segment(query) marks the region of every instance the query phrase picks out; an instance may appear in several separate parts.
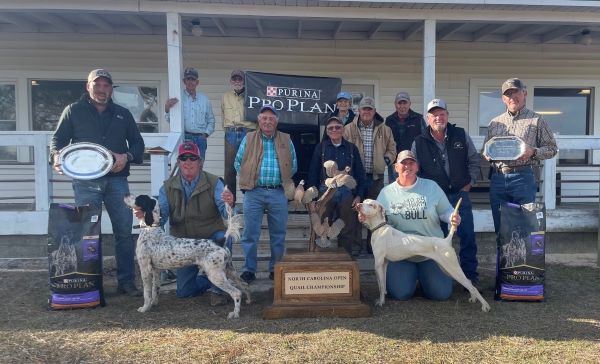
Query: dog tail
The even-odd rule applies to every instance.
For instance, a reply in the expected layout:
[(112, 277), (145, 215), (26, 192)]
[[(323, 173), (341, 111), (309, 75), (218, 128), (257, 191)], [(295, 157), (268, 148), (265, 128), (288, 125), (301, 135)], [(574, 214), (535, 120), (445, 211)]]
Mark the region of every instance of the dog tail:
[(231, 238), (232, 244), (236, 243), (240, 240), (241, 236), (241, 230), (243, 226), (243, 214), (234, 214), (233, 209), (229, 204), (225, 204), (228, 217), (227, 220), (227, 229), (225, 233), (225, 240)]
[[(456, 205), (452, 214), (451, 213), (451, 217), (456, 214), (458, 214), (459, 208), (462, 202), (462, 198), (459, 198), (459, 199)], [(456, 226), (453, 225), (452, 224), (448, 235), (450, 238), (450, 240), (456, 231)]]

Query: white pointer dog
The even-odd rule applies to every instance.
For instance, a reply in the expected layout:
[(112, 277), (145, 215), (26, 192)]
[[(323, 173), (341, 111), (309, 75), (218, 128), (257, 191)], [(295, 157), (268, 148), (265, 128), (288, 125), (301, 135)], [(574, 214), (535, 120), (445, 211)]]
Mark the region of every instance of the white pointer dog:
[(372, 236), (371, 240), (376, 274), (381, 297), (375, 301), (375, 306), (381, 306), (385, 303), (387, 265), (389, 261), (395, 261), (404, 260), (416, 256), (422, 256), (434, 260), (449, 275), (465, 287), (471, 293), (470, 302), (480, 301), (484, 312), (491, 310), (489, 305), (465, 275), (461, 268), (455, 251), (451, 244), (455, 228), (451, 229), (449, 235), (445, 238), (430, 237), (406, 234), (386, 224), (384, 207), (378, 202), (367, 198), (363, 203), (357, 204), (357, 210), (366, 217), (364, 224), (371, 230)]
[[(145, 213), (144, 218), (139, 220), (141, 230), (137, 241), (136, 254), (141, 273), (144, 293), (144, 305), (137, 310), (141, 312), (145, 312), (158, 303), (160, 275), (160, 270), (180, 268), (191, 265), (197, 265), (200, 271), (204, 271), (208, 278), (213, 284), (229, 294), (234, 302), (234, 310), (228, 314), (228, 318), (239, 318), (241, 295), (240, 288), (246, 294), (247, 304), (251, 302), (250, 294), (246, 284), (241, 282), (232, 264), (231, 254), (227, 248), (222, 248), (209, 239), (195, 239), (179, 238), (167, 235), (159, 225), (160, 213), (158, 201), (146, 195), (135, 196), (129, 195), (125, 197), (125, 204), (133, 209), (138, 207)], [(241, 226), (237, 218), (229, 216), (226, 237), (231, 236), (235, 240), (239, 240), (239, 230)]]

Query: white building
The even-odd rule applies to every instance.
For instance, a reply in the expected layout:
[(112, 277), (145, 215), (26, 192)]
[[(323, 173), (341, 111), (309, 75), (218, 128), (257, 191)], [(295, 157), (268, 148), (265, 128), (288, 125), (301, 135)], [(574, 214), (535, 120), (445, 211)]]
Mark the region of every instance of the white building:
[[(162, 109), (167, 96), (178, 96), (182, 67), (191, 66), (200, 69), (200, 90), (210, 97), (217, 120), (217, 130), (209, 139), (206, 169), (216, 174), (223, 174), (223, 134), (220, 122), (220, 97), (228, 88), (228, 76), (233, 68), (266, 72), (343, 78), (343, 89), (374, 96), (383, 117), (393, 112), (393, 96), (399, 91), (410, 92), (415, 110), (422, 112), (427, 101), (438, 96), (448, 101), (451, 122), (466, 129), (477, 143), (491, 117), (503, 111), (499, 88), (504, 79), (518, 76), (528, 85), (528, 107), (544, 114), (559, 137), (560, 157), (547, 163), (541, 195), (550, 210), (549, 230), (596, 229), (597, 209), (555, 209), (556, 171), (565, 179), (591, 182), (560, 183), (560, 202), (598, 202), (598, 154), (600, 136), (600, 1), (532, 0), (393, 1), (241, 0), (78, 0), (3, 0), (0, 4), (0, 203), (6, 211), (0, 211), (0, 234), (46, 234), (48, 201), (70, 200), (73, 191), (65, 178), (52, 174), (44, 162), (47, 141), (64, 106), (79, 97), (87, 74), (92, 68), (107, 68), (114, 76), (116, 101), (129, 107), (140, 120), (147, 147), (163, 146), (171, 151), (179, 136), (180, 123), (167, 124)], [(151, 166), (137, 167), (131, 179), (134, 192), (155, 191), (165, 173), (165, 164), (156, 162), (152, 188), (148, 182)], [(476, 211), (477, 231), (493, 231), (489, 210)], [(34, 211), (11, 211), (18, 203), (35, 203)], [(179, 120), (179, 110), (173, 109), (172, 120)], [(45, 182), (49, 179), (56, 181), (50, 186)]]

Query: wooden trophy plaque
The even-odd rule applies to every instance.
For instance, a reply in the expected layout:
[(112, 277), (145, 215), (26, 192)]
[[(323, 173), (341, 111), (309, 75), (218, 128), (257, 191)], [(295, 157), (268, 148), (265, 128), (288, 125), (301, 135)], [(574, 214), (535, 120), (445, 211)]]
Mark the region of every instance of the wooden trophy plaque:
[[(371, 317), (371, 308), (360, 301), (360, 273), (358, 263), (352, 259), (344, 249), (332, 248), (322, 248), (315, 244), (316, 234), (311, 220), (311, 233), (308, 251), (288, 252), (280, 262), (276, 263), (274, 274), (274, 301), (272, 306), (266, 308), (263, 312), (263, 318), (268, 319), (316, 317)], [(323, 216), (325, 205), (333, 194), (326, 192), (316, 205), (307, 206), (309, 212), (318, 211), (319, 216)]]

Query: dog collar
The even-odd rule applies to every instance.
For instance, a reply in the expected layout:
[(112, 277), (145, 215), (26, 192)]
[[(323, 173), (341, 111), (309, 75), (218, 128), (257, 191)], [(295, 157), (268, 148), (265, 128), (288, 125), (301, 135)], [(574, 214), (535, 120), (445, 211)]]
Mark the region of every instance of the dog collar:
[(371, 232), (373, 232), (382, 227), (386, 225), (387, 223), (385, 222), (383, 222), (381, 223), (372, 229), (371, 230), (370, 228)]
[(139, 229), (155, 227), (160, 227), (160, 225), (158, 224), (153, 224), (150, 226), (144, 225), (146, 226), (142, 226), (138, 224), (139, 225), (133, 225), (132, 228), (135, 229)]

